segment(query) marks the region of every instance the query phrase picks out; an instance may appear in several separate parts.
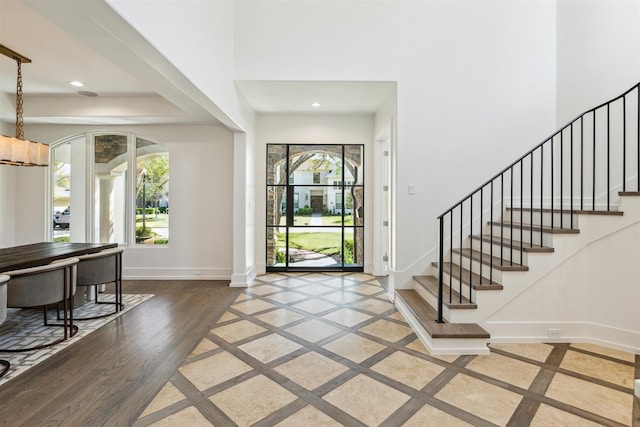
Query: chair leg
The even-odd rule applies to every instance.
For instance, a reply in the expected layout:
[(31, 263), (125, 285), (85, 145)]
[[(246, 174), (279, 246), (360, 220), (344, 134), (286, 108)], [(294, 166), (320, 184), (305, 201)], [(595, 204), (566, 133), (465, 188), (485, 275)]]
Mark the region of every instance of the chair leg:
[(10, 362), (6, 360), (2, 359), (0, 359), (0, 365), (4, 366), (0, 372), (0, 378), (1, 378), (6, 374), (7, 374), (11, 366)]
[[(78, 331), (78, 326), (65, 322), (61, 324), (52, 324), (48, 322), (48, 315), (47, 306), (43, 306), (43, 320), (44, 326), (60, 327), (64, 327), (64, 337), (45, 344), (43, 344), (27, 348), (23, 348), (15, 349), (11, 348), (7, 349), (0, 349), (0, 352), (12, 353), (30, 351), (37, 350), (49, 347), (63, 342), (68, 339), (68, 335), (75, 336)], [(65, 318), (67, 318), (66, 314), (67, 308), (65, 303)], [(2, 376), (0, 373), (0, 377)]]

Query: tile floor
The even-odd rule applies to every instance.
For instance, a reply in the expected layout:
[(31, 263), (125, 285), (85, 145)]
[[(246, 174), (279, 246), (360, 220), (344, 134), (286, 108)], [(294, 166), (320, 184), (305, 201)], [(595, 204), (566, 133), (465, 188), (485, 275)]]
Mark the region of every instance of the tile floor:
[(640, 365), (640, 356), (588, 344), (494, 344), (488, 356), (431, 356), (388, 299), (383, 289), (374, 277), (362, 274), (305, 273), (301, 274), (271, 274), (259, 277), (255, 285), (242, 293), (143, 412), (135, 426), (340, 426), (463, 426), (468, 425), (561, 426), (632, 425), (633, 379)]

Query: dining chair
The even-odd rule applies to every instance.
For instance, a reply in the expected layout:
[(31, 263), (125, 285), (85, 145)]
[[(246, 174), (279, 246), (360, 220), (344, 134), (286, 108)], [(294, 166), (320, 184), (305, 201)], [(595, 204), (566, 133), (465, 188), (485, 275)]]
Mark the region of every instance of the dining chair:
[[(122, 301), (122, 255), (124, 251), (123, 247), (109, 248), (93, 254), (82, 255), (78, 257), (79, 261), (77, 268), (76, 285), (88, 289), (92, 288), (95, 304), (112, 304), (116, 306), (114, 312), (88, 317), (76, 317), (75, 320), (89, 320), (109, 316), (118, 312), (124, 308)], [(114, 283), (114, 301), (100, 301), (99, 296), (98, 287)], [(81, 296), (85, 292), (80, 292)]]
[[(11, 276), (4, 275), (0, 275), (0, 324), (4, 323), (6, 319), (7, 315), (7, 283)], [(2, 370), (0, 370), (0, 378), (4, 376), (9, 370), (11, 365), (9, 361), (0, 358), (0, 365), (2, 366)]]
[[(2, 273), (10, 277), (7, 283), (7, 308), (29, 308), (42, 307), (44, 316), (44, 326), (60, 326), (64, 328), (63, 337), (51, 342), (30, 347), (17, 349), (13, 348), (5, 349), (0, 349), (0, 352), (15, 352), (36, 350), (60, 343), (75, 335), (78, 329), (73, 322), (73, 313), (69, 308), (73, 303), (73, 299), (76, 289), (76, 268), (79, 261), (78, 258), (67, 258), (47, 265), (11, 271)], [(62, 324), (48, 323), (47, 307), (58, 303), (63, 304), (65, 311)]]

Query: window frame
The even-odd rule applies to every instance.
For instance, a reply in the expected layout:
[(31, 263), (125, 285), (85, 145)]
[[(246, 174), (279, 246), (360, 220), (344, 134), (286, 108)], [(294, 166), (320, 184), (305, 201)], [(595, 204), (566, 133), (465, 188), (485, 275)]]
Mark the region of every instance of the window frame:
[[(136, 226), (136, 175), (137, 153), (136, 140), (143, 139), (155, 143), (165, 148), (169, 161), (169, 168), (171, 168), (171, 147), (164, 143), (137, 133), (121, 131), (88, 131), (83, 133), (70, 135), (55, 142), (50, 145), (49, 155), (50, 165), (54, 158), (54, 149), (79, 138), (83, 138), (87, 148), (84, 158), (84, 210), (85, 228), (83, 242), (96, 242), (99, 237), (96, 232), (96, 206), (93, 199), (96, 195), (95, 138), (102, 135), (112, 135), (125, 136), (127, 140), (126, 167), (124, 172), (126, 177), (124, 208), (125, 212), (124, 227), (125, 241), (117, 244), (133, 248), (168, 248), (171, 243), (171, 237), (168, 244), (150, 245), (136, 244), (135, 230)], [(51, 166), (47, 175), (46, 208), (46, 213), (45, 217), (47, 221), (45, 229), (46, 240), (53, 241), (54, 235), (51, 214), (54, 206), (53, 193), (55, 182), (55, 169)], [(75, 181), (83, 179), (81, 176), (74, 176)], [(171, 221), (169, 221), (169, 236), (171, 236)], [(74, 216), (82, 215), (83, 212), (74, 212)], [(76, 237), (75, 241), (80, 241)]]

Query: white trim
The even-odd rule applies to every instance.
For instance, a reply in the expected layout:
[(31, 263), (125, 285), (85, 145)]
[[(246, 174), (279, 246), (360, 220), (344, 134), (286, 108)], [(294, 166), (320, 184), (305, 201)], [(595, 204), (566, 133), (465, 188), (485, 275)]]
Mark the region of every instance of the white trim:
[(222, 280), (229, 281), (231, 278), (231, 270), (227, 268), (167, 268), (145, 267), (123, 267), (123, 279), (126, 280)]
[(432, 338), (412, 314), (410, 309), (399, 297), (395, 302), (396, 307), (406, 320), (430, 354), (437, 355), (484, 355), (489, 354), (488, 339), (484, 338)]
[[(640, 333), (633, 331), (591, 322), (487, 322), (486, 326), (491, 332), (490, 342), (495, 343), (513, 342), (534, 343), (550, 342), (573, 343), (590, 343), (631, 353), (640, 354)], [(556, 329), (562, 332), (557, 338), (549, 338), (548, 329)], [(638, 343), (635, 346), (622, 343)]]
[[(231, 286), (238, 287), (247, 286), (249, 282), (247, 261), (248, 257), (247, 232), (247, 212), (249, 208), (249, 200), (247, 200), (247, 159), (248, 155), (247, 142), (247, 135), (243, 132), (234, 132), (233, 151), (233, 179), (232, 183), (233, 187), (233, 245), (232, 252), (233, 256), (232, 265), (233, 272)], [(249, 270), (255, 271), (255, 266), (251, 266)]]
[[(389, 232), (391, 225), (388, 209), (385, 213), (385, 197), (389, 207), (391, 188), (389, 169), (390, 143), (389, 137), (387, 136), (377, 140), (374, 145), (374, 170), (378, 172), (374, 174), (373, 193), (373, 275), (378, 276), (388, 276), (389, 272), (389, 261), (390, 249), (388, 243), (390, 241)], [(387, 127), (383, 133), (384, 135), (388, 135), (390, 131)], [(386, 254), (387, 260), (383, 259)], [(382, 223), (386, 221), (386, 226)]]
[(231, 287), (242, 287), (240, 288), (252, 286), (256, 278), (256, 266), (250, 268), (246, 274), (231, 274), (231, 281), (229, 285)]

